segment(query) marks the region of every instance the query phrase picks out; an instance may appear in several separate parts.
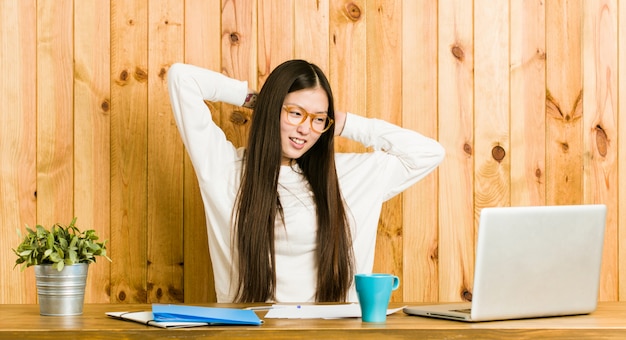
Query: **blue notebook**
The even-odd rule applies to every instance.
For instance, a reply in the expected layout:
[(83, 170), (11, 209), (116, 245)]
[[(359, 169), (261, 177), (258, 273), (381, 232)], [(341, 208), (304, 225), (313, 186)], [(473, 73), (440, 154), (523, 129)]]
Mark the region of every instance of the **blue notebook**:
[(226, 308), (208, 307), (181, 305), (164, 304), (152, 304), (152, 311), (154, 320), (160, 322), (203, 322), (211, 324), (232, 325), (261, 325), (262, 322), (254, 311), (234, 308)]

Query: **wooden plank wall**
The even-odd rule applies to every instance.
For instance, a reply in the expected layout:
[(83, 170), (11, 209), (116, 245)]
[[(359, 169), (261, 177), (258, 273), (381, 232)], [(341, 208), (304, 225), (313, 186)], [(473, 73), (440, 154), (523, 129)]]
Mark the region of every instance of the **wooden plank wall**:
[[(170, 64), (182, 61), (214, 69), (247, 82), (258, 90), (272, 69), (287, 58), (305, 58), (325, 69), (334, 88), (337, 107), (366, 116), (383, 118), (440, 140), (448, 152), (439, 170), (383, 206), (375, 270), (400, 275), (403, 287), (392, 295), (395, 301), (456, 301), (471, 298), (475, 238), (481, 209), (490, 206), (603, 203), (609, 207), (600, 299), (612, 301), (626, 299), (626, 241), (619, 227), (626, 225), (625, 187), (618, 180), (626, 178), (625, 161), (618, 158), (619, 150), (626, 150), (626, 141), (617, 137), (626, 131), (626, 124), (620, 124), (620, 98), (626, 94), (626, 6), (618, 6), (618, 0), (512, 0), (506, 1), (476, 0), (238, 0), (0, 0), (0, 303), (35, 303), (34, 271), (13, 268), (15, 257), (11, 250), (18, 244), (17, 229), (38, 224), (68, 223), (76, 215), (81, 228), (96, 228), (108, 241), (112, 263), (100, 261), (90, 269), (86, 302), (206, 302), (215, 300), (201, 199), (194, 173), (178, 135), (169, 106), (165, 76)], [(212, 103), (216, 121), (236, 145), (245, 145), (250, 111), (238, 107)], [(364, 147), (340, 138), (337, 150), (363, 152)]]

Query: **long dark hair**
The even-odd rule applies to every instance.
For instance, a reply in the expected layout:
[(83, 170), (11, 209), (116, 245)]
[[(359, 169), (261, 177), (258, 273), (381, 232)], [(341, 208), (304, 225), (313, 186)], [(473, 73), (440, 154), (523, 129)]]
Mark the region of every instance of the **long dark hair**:
[[(280, 130), (280, 120), (283, 101), (287, 94), (299, 90), (320, 87), (327, 93), (329, 105), (328, 116), (334, 119), (334, 108), (332, 92), (328, 81), (321, 69), (315, 65), (302, 60), (291, 60), (281, 64), (269, 75), (258, 96), (253, 115), (243, 167), (242, 181), (234, 211), (236, 257), (238, 268), (238, 288), (235, 301), (240, 302), (263, 302), (275, 299), (276, 275), (274, 232), (277, 215), (284, 220), (283, 213), (277, 190), (282, 154)], [(317, 285), (316, 302), (344, 302), (352, 282), (354, 264), (350, 231), (336, 172), (334, 153), (334, 125), (329, 130), (323, 133), (313, 147), (296, 160), (312, 190), (317, 211), (317, 236), (316, 243)]]

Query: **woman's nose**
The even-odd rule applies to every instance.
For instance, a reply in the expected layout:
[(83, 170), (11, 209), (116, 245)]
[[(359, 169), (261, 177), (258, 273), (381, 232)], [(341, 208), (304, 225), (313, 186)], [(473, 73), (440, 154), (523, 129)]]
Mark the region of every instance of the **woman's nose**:
[(309, 134), (311, 130), (311, 122), (310, 117), (308, 117), (297, 127), (297, 131), (302, 134)]

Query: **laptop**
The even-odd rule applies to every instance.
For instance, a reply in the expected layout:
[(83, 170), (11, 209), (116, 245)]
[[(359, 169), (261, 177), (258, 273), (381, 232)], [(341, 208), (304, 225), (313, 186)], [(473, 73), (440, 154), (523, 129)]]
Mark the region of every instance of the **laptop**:
[(409, 306), (402, 309), (406, 314), (471, 322), (559, 316), (591, 313), (597, 308), (606, 216), (606, 205), (585, 205), (483, 208), (481, 212), (476, 249), (472, 302)]

